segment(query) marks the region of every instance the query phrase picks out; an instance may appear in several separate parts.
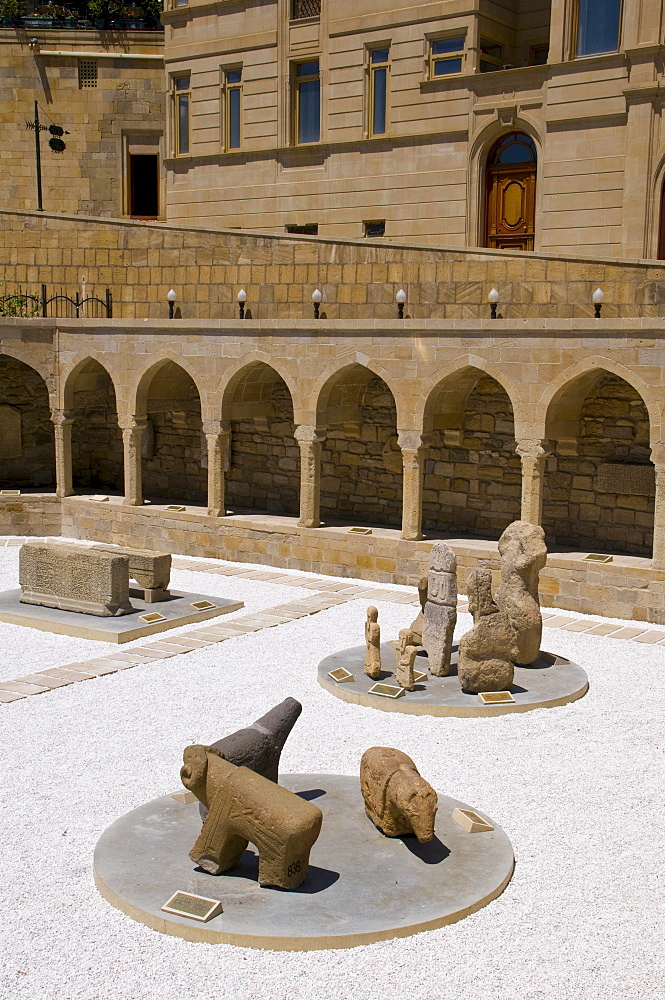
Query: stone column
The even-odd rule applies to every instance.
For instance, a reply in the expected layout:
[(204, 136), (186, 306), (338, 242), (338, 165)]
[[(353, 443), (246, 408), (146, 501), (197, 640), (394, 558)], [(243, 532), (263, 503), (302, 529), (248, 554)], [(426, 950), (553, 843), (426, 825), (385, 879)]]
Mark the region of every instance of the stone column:
[(147, 419), (132, 418), (130, 422), (121, 425), (123, 439), (124, 459), (124, 502), (129, 505), (136, 506), (143, 506), (142, 483), (142, 438), (147, 425)]
[(403, 472), (403, 494), (402, 527), (401, 537), (407, 540), (418, 540), (422, 538), (422, 502), (424, 453), (422, 437), (419, 431), (398, 431), (398, 442), (402, 452)]
[(65, 497), (73, 494), (72, 469), (72, 452), (71, 443), (74, 418), (73, 414), (64, 410), (52, 410), (51, 418), (54, 425), (54, 433), (56, 476), (56, 496)]
[(203, 421), (203, 430), (207, 441), (208, 464), (208, 515), (214, 517), (221, 517), (226, 515), (225, 502), (225, 463), (230, 435), (230, 428), (224, 425), (219, 421)]
[(300, 448), (300, 514), (298, 524), (304, 527), (318, 527), (320, 523), (321, 454), (322, 450), (322, 444), (325, 439), (325, 432), (310, 425), (299, 425), (295, 431), (295, 436)]
[(655, 467), (655, 493), (652, 558), (652, 565), (654, 569), (665, 570), (665, 444), (660, 443), (651, 446), (651, 459)]
[(540, 525), (542, 520), (543, 490), (544, 484), (545, 460), (548, 454), (547, 442), (537, 439), (522, 439), (516, 443), (516, 451), (521, 460), (522, 483), (521, 502), (521, 519), (535, 525)]

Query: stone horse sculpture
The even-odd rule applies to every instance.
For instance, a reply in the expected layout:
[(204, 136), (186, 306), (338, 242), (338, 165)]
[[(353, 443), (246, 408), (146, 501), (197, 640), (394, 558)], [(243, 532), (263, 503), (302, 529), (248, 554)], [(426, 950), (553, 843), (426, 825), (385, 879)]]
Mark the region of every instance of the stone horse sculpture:
[(367, 815), (379, 830), (390, 837), (414, 834), (421, 844), (433, 840), (435, 819), (437, 808), (437, 794), (427, 781), (421, 777), (412, 759), (404, 753), (394, 748), (384, 747), (372, 747), (365, 751), (361, 759), (360, 772), (360, 782)]
[(262, 886), (273, 886), (285, 889), (295, 889), (307, 878), (310, 852), (320, 832), (323, 814), (316, 806), (283, 787), (245, 767), (238, 767), (226, 760), (217, 748), (193, 744), (185, 749), (181, 778), (185, 787), (192, 791), (208, 811), (200, 833), (188, 856), (205, 871), (216, 875), (234, 868), (250, 841), (258, 848), (259, 858), (258, 882)]

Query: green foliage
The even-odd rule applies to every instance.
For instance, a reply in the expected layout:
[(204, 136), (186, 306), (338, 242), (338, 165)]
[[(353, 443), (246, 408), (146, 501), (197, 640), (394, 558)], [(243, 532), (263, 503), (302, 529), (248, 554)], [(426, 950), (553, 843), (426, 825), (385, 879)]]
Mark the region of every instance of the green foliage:
[(22, 5), (20, 0), (0, 0), (0, 17), (5, 18), (18, 19), (22, 13)]
[(34, 316), (40, 311), (39, 302), (32, 296), (26, 295), (19, 290), (4, 296), (0, 295), (0, 316), (9, 317), (29, 317)]

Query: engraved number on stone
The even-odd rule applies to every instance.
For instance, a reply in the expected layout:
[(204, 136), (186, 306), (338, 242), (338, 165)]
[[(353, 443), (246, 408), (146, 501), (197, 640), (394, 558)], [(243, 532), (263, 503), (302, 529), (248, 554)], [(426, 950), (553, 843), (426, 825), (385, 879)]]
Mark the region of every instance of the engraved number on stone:
[(288, 866), (287, 873), (287, 877), (292, 877), (301, 871), (301, 864), (300, 860), (299, 860)]

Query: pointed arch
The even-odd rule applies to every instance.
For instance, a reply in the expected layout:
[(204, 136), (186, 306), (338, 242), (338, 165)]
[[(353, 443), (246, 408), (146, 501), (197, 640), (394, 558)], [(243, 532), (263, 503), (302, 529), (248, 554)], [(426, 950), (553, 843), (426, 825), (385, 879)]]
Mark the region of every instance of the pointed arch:
[(284, 359), (277, 360), (265, 351), (253, 351), (246, 354), (234, 362), (224, 371), (218, 389), (218, 394), (221, 401), (221, 417), (224, 421), (227, 417), (225, 410), (229, 400), (233, 398), (237, 387), (247, 376), (250, 372), (259, 366), (264, 366), (274, 372), (277, 378), (281, 379), (285, 384), (293, 401), (294, 412), (296, 411), (299, 394), (298, 376), (284, 363)]
[(525, 436), (525, 419), (526, 407), (518, 388), (499, 367), (481, 356), (467, 354), (458, 356), (442, 368), (438, 369), (422, 386), (422, 391), (416, 399), (416, 420), (426, 433), (429, 429), (433, 408), (442, 394), (451, 393), (449, 399), (451, 404), (457, 395), (458, 403), (467, 397), (473, 377), (478, 378), (483, 374), (489, 376), (499, 385), (509, 398), (514, 417), (516, 439)]
[(21, 352), (3, 352), (0, 356), (0, 481), (4, 486), (52, 487), (55, 482), (55, 459), (54, 428), (51, 419), (51, 398), (44, 374), (34, 365), (18, 356)]
[[(412, 428), (413, 421), (404, 402), (397, 383), (385, 368), (359, 352), (353, 352), (341, 358), (326, 369), (316, 381), (310, 392), (310, 399), (314, 401), (315, 417), (312, 422), (318, 425), (322, 416), (330, 403), (330, 398), (345, 382), (350, 386), (360, 386), (373, 375), (379, 378), (388, 388), (394, 400), (397, 411), (397, 423), (399, 427)], [(349, 397), (353, 394), (350, 390)]]
[(183, 371), (195, 385), (200, 401), (207, 397), (207, 387), (203, 382), (200, 372), (185, 358), (173, 351), (167, 349), (158, 359), (154, 361), (136, 377), (130, 390), (131, 413), (140, 418), (145, 417), (146, 413), (145, 407), (147, 396), (151, 383), (160, 370), (170, 363)]
[(111, 490), (122, 495), (124, 480), (122, 435), (118, 423), (117, 401), (115, 383), (107, 368), (98, 355), (85, 354), (74, 360), (62, 381), (62, 396), (64, 409), (75, 418), (71, 430), (72, 484), (75, 489)]

